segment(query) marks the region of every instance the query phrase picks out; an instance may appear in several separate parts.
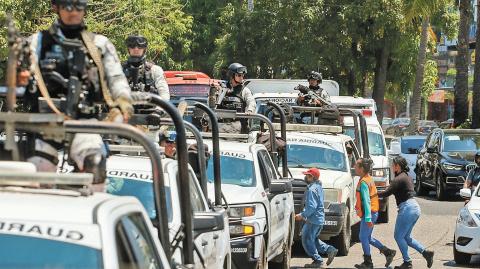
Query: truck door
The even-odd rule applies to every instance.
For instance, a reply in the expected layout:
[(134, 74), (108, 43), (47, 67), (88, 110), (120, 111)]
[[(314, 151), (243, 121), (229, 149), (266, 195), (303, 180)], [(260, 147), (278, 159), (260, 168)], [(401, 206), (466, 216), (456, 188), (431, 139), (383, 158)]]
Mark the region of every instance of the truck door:
[(268, 220), (269, 226), (269, 236), (268, 253), (274, 253), (278, 247), (282, 247), (283, 239), (286, 235), (285, 235), (283, 230), (286, 224), (285, 219), (285, 210), (287, 199), (287, 194), (283, 194), (272, 196), (269, 192), (269, 188), (270, 182), (274, 180), (278, 180), (278, 176), (273, 163), (270, 156), (266, 150), (260, 150), (257, 155), (260, 167), (262, 179), (263, 184), (269, 201), (270, 209), (270, 217)]

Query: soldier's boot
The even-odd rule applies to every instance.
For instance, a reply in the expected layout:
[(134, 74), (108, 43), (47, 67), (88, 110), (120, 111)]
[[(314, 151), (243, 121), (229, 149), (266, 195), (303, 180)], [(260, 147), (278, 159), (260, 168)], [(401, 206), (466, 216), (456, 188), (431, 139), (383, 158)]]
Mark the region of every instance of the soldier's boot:
[(355, 264), (355, 268), (360, 269), (373, 269), (373, 264), (372, 259), (370, 255), (363, 255), (364, 258), (364, 262), (360, 264)]
[(106, 157), (104, 156), (100, 153), (95, 153), (93, 154), (87, 155), (84, 160), (84, 168), (83, 172), (90, 173), (92, 173), (94, 176), (93, 184), (101, 184), (105, 183), (106, 177)]
[(403, 262), (400, 266), (395, 266), (394, 269), (413, 269), (413, 266), (411, 261), (407, 262)]
[(381, 254), (385, 255), (386, 261), (385, 267), (389, 267), (389, 266), (392, 262), (396, 254), (396, 251), (392, 249), (386, 248), (388, 247), (383, 247), (380, 251)]
[(430, 268), (432, 267), (433, 263), (434, 252), (433, 251), (425, 250), (424, 250), (422, 254), (422, 255), (425, 259), (427, 262), (427, 267)]

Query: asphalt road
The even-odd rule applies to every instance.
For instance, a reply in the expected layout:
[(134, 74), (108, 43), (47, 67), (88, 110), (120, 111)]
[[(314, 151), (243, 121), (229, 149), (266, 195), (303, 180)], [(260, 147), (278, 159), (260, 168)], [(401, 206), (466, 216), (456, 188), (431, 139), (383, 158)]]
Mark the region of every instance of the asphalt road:
[[(413, 237), (427, 247), (435, 252), (433, 268), (480, 268), (480, 256), (473, 256), (471, 266), (462, 266), (456, 265), (453, 256), (453, 249), (452, 247), (457, 213), (464, 203), (460, 198), (453, 198), (448, 201), (440, 202), (435, 200), (432, 191), (432, 196), (416, 198), (420, 205), (422, 210), (422, 214), (413, 231)], [(397, 254), (390, 268), (399, 265), (403, 262), (401, 256), (400, 252), (393, 237), (395, 220), (397, 213), (393, 196), (390, 200), (390, 220), (388, 224), (380, 224), (375, 227), (374, 233), (374, 237), (390, 248), (397, 250)], [(354, 264), (359, 263), (363, 260), (362, 256), (363, 254), (360, 243), (354, 243), (351, 248), (348, 256), (344, 257), (337, 257), (334, 261), (328, 268), (354, 268)], [(291, 268), (303, 268), (303, 265), (312, 261), (305, 254), (300, 244), (296, 244), (293, 250)], [(426, 263), (422, 256), (413, 249), (410, 249), (410, 255), (413, 260), (413, 268), (427, 268)], [(385, 268), (385, 257), (372, 247), (372, 257), (375, 268)]]

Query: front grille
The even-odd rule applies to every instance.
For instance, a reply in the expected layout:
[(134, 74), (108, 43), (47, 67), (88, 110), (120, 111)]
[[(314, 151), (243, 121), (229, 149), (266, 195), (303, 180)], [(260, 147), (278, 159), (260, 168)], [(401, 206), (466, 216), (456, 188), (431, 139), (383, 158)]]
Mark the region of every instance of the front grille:
[(475, 168), (476, 168), (476, 164), (469, 164), (465, 166), (465, 169), (467, 172), (468, 173)]

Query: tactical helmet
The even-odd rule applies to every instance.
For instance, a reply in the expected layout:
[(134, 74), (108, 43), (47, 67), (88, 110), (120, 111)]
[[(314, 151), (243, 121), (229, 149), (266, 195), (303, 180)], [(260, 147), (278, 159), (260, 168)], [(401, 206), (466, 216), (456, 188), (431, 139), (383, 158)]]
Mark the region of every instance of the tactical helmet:
[(229, 78), (233, 78), (235, 74), (247, 74), (247, 68), (241, 64), (239, 63), (232, 63), (228, 68), (228, 76)]
[(318, 81), (318, 83), (321, 83), (322, 81), (322, 74), (318, 72), (314, 71), (312, 71), (308, 74), (307, 79), (308, 80), (309, 80), (313, 79)]
[(51, 4), (54, 5), (64, 6), (72, 8), (74, 7), (78, 10), (82, 10), (86, 9), (88, 0), (51, 0)]
[(144, 36), (140, 35), (131, 35), (129, 36), (128, 36), (125, 42), (127, 47), (130, 48), (138, 47), (139, 48), (147, 48), (148, 44), (148, 42), (146, 38)]

